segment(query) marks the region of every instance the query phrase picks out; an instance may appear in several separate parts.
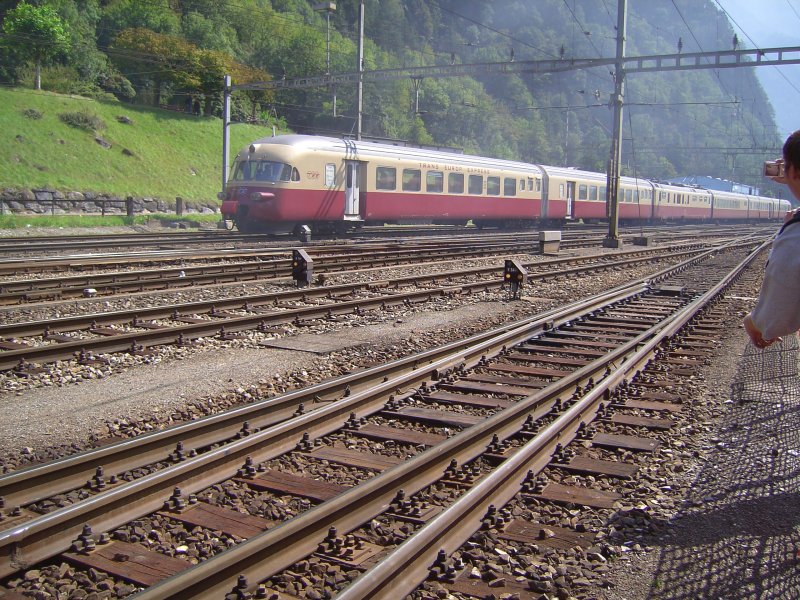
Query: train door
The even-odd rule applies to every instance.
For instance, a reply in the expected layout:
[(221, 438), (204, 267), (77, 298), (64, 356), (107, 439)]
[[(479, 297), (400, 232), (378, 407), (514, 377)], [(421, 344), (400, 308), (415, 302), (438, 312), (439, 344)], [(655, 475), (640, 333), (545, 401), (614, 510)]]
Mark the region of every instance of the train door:
[(541, 193), (541, 218), (546, 219), (550, 217), (549, 204), (550, 175), (542, 168)]
[(359, 161), (345, 160), (345, 207), (344, 220), (361, 220), (360, 209), (360, 186), (361, 164)]
[(576, 187), (576, 182), (572, 181), (567, 181), (567, 185), (566, 194), (567, 198), (566, 214), (567, 218), (574, 218), (574, 202)]

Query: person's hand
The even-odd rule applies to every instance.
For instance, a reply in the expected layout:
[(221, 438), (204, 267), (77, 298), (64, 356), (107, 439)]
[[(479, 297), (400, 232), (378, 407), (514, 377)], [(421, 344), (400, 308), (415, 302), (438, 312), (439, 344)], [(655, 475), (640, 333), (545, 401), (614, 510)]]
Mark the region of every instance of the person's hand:
[(750, 314), (748, 314), (743, 321), (743, 325), (753, 345), (760, 349), (763, 349), (775, 343), (778, 338), (774, 339), (766, 340), (763, 338), (762, 333), (758, 330), (753, 322)]
[(784, 223), (786, 223), (794, 217), (800, 214), (800, 208), (792, 210), (787, 211), (787, 212), (784, 217)]

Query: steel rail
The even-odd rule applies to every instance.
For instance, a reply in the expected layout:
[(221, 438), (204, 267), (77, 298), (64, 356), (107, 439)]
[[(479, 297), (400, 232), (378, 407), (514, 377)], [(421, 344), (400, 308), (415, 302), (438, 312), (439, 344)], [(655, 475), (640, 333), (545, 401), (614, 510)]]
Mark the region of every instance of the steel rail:
[(85, 524), (90, 524), (95, 532), (106, 532), (134, 519), (158, 510), (176, 486), (186, 494), (196, 493), (209, 486), (234, 476), (248, 458), (258, 463), (292, 450), (305, 434), (317, 438), (339, 429), (354, 412), (358, 418), (368, 416), (383, 409), (387, 398), (405, 388), (408, 395), (415, 393), (414, 387), (443, 371), (460, 365), (473, 366), (487, 353), (498, 352), (506, 345), (520, 342), (535, 334), (572, 320), (579, 314), (595, 310), (611, 302), (629, 297), (644, 290), (645, 284), (630, 284), (581, 302), (573, 303), (548, 315), (437, 359), (408, 373), (398, 375), (372, 387), (330, 403), (306, 414), (295, 417), (137, 480), (125, 483), (71, 506), (63, 508), (0, 532), (0, 577), (4, 577), (27, 565), (43, 560), (67, 549), (83, 530)]
[[(88, 352), (103, 352), (141, 351), (145, 348), (170, 344), (180, 345), (197, 338), (229, 334), (287, 322), (323, 318), (352, 313), (406, 303), (420, 302), (436, 297), (487, 290), (503, 286), (503, 280), (454, 284), (449, 286), (407, 292), (387, 293), (378, 297), (305, 307), (296, 307), (288, 310), (239, 316), (224, 315), (216, 320), (208, 320), (140, 331), (119, 333), (107, 336), (63, 341), (50, 345), (33, 346), (7, 350), (0, 352), (0, 370), (23, 369), (31, 363), (44, 363), (84, 355)], [(37, 323), (27, 323), (0, 327), (0, 336), (9, 331), (17, 331), (16, 335), (22, 336), (21, 331), (34, 331), (31, 335), (43, 335), (47, 332), (65, 331), (59, 322), (50, 321), (45, 324), (45, 330), (31, 330)], [(356, 284), (356, 289), (376, 290), (388, 286), (389, 282), (376, 282), (365, 284)], [(446, 274), (415, 276), (407, 278), (413, 282), (427, 279), (436, 284), (436, 279), (446, 278)], [(161, 308), (125, 312), (127, 323), (131, 312), (136, 316), (151, 314)], [(597, 265), (568, 269), (569, 273), (598, 269)], [(85, 323), (90, 317), (73, 317), (66, 320), (73, 323), (81, 319)], [(210, 316), (214, 316), (215, 307), (226, 302), (211, 302), (212, 308)], [(94, 328), (102, 324), (93, 320), (88, 324)], [(555, 276), (552, 272), (538, 277)], [(305, 292), (310, 296), (321, 292)], [(104, 323), (108, 323), (107, 317), (101, 317)], [(473, 274), (481, 269), (465, 272)], [(177, 311), (172, 315), (179, 320)]]
[[(221, 310), (246, 310), (283, 301), (292, 301), (313, 298), (324, 298), (359, 290), (383, 288), (393, 284), (404, 285), (427, 281), (487, 274), (499, 272), (502, 267), (493, 265), (425, 275), (413, 275), (386, 280), (333, 286), (311, 287), (295, 290), (226, 298), (131, 310), (90, 314), (52, 319), (0, 325), (0, 338), (39, 336), (46, 332), (65, 332), (88, 328), (93, 325), (102, 326), (131, 323), (133, 318), (145, 320), (172, 318), (177, 315), (199, 314)], [(696, 244), (689, 244), (676, 248), (669, 248), (629, 250), (614, 254), (600, 253), (578, 257), (561, 258), (523, 263), (527, 267), (533, 269), (578, 262), (607, 261), (627, 256), (646, 257), (672, 251), (672, 256), (679, 257), (708, 251), (707, 247)], [(570, 269), (549, 272), (554, 276), (568, 274)], [(381, 267), (369, 267), (355, 272), (368, 272), (381, 269)], [(549, 273), (534, 273), (531, 277), (544, 277)], [(616, 264), (635, 264), (635, 260), (623, 261)]]
[[(234, 333), (294, 321), (325, 318), (395, 305), (425, 301), (431, 298), (464, 293), (470, 293), (502, 287), (505, 282), (501, 280), (454, 284), (449, 286), (404, 292), (387, 292), (382, 296), (304, 307), (295, 307), (287, 310), (241, 316), (224, 316), (220, 319), (197, 322), (133, 332), (121, 332), (114, 335), (69, 341), (60, 341), (56, 344), (35, 346), (0, 351), (0, 371), (21, 368), (30, 363), (43, 363), (69, 358), (90, 352), (110, 352), (139, 351), (149, 347), (171, 344), (180, 344), (199, 338)], [(373, 290), (388, 286), (389, 282), (379, 282), (346, 287)], [(408, 277), (411, 281), (430, 280), (435, 284), (437, 279), (446, 278), (444, 274)], [(58, 322), (46, 322), (46, 331), (63, 331)], [(567, 270), (571, 273), (598, 269), (597, 264)], [(28, 323), (17, 326), (9, 325), (6, 330), (30, 329), (33, 324)], [(142, 311), (134, 311), (136, 315), (152, 313), (152, 308)], [(556, 273), (547, 273), (539, 277), (553, 277)], [(93, 321), (89, 325), (96, 326), (102, 325)], [(210, 303), (215, 306), (222, 303)], [(82, 317), (85, 323), (88, 317)], [(315, 293), (308, 292), (309, 297)]]
[[(263, 254), (284, 254), (299, 246), (296, 240), (287, 240), (283, 242), (272, 240), (271, 246), (247, 248), (220, 248), (201, 251), (197, 249), (177, 250), (151, 250), (135, 252), (119, 252), (96, 254), (75, 254), (64, 257), (47, 256), (28, 258), (5, 258), (0, 261), (0, 273), (15, 272), (8, 267), (18, 270), (35, 267), (64, 266), (83, 266), (110, 263), (135, 263), (145, 261), (160, 262), (171, 260), (195, 258), (199, 259), (229, 256), (240, 256), (244, 257)], [(377, 241), (373, 239), (343, 241), (337, 240), (315, 242), (301, 245), (308, 253), (343, 251), (354, 248), (379, 248), (403, 246), (408, 243), (423, 247), (446, 244), (460, 244), (464, 245), (479, 243), (522, 242), (527, 239), (532, 242), (538, 239), (536, 233), (522, 233), (513, 234), (490, 233), (439, 237), (434, 241), (427, 237), (411, 238), (395, 241)], [(20, 252), (24, 248), (16, 248), (16, 252)]]
[(592, 421), (612, 390), (644, 369), (657, 353), (663, 341), (674, 336), (711, 303), (716, 301), (742, 273), (766, 246), (762, 246), (746, 258), (712, 288), (672, 315), (658, 327), (659, 331), (613, 372), (601, 380), (586, 394), (533, 438), (514, 452), (500, 467), (478, 481), (453, 504), (437, 515), (337, 595), (338, 600), (384, 599), (389, 600), (404, 597), (418, 587), (428, 576), (430, 567), (442, 549), (449, 555), (465, 543), (481, 526), (481, 521), (491, 505), (498, 509), (506, 504), (520, 491), (525, 480), (542, 472), (551, 460), (557, 445), (565, 446), (573, 440), (579, 427)]
[[(18, 280), (0, 283), (0, 303), (24, 302), (32, 295), (58, 294), (62, 296), (83, 297), (85, 288), (92, 287), (98, 295), (103, 295), (104, 288), (112, 288), (114, 293), (142, 291), (149, 287), (171, 290), (196, 286), (206, 283), (236, 283), (245, 280), (256, 280), (291, 276), (291, 258), (266, 261), (191, 267), (172, 267), (162, 270), (148, 270), (46, 279)], [(356, 248), (339, 255), (313, 255), (315, 272), (326, 273), (338, 272), (344, 266), (357, 266), (364, 263), (364, 256), (369, 256), (370, 265), (392, 266), (425, 261), (443, 261), (492, 255), (503, 252), (526, 252), (530, 249), (528, 244), (516, 242), (489, 244), (477, 247), (473, 245), (458, 248), (400, 249), (378, 251)]]
[[(0, 259), (0, 275), (13, 275), (22, 272), (39, 272), (68, 269), (83, 270), (89, 267), (100, 267), (124, 263), (133, 264), (163, 262), (174, 262), (178, 260), (210, 260), (216, 258), (242, 258), (272, 254), (282, 254), (298, 246), (295, 242), (285, 243), (272, 241), (272, 246), (264, 248), (233, 248), (210, 250), (200, 253), (196, 250), (180, 250), (93, 254), (84, 254), (61, 257), (48, 256), (36, 258)], [(465, 243), (472, 239), (479, 241), (489, 237), (494, 240), (506, 238), (517, 240), (532, 236), (524, 232), (511, 234), (492, 232), (484, 234), (473, 233), (468, 236), (453, 236), (453, 240)], [(562, 234), (562, 246), (566, 248), (589, 243), (574, 238), (586, 238), (585, 231), (578, 232), (565, 230)], [(693, 237), (724, 237), (725, 232), (731, 231), (729, 228), (717, 228), (710, 231), (706, 228), (697, 231)], [(344, 248), (343, 244), (323, 242), (316, 242), (302, 247), (313, 252), (321, 248), (329, 249)], [(651, 231), (646, 228), (636, 228), (636, 234), (655, 233), (660, 238), (673, 238), (675, 232), (666, 231), (661, 227)], [(351, 241), (360, 246), (385, 243), (355, 239)], [(742, 229), (732, 230), (737, 236)], [(411, 238), (410, 242), (416, 242), (415, 238)], [(600, 237), (590, 238), (599, 241)], [(685, 234), (683, 228), (679, 234)]]
[[(78, 504), (58, 510), (0, 533), (0, 577), (9, 574), (20, 568), (64, 550), (88, 522), (98, 531), (106, 531), (132, 519), (157, 509), (173, 486), (180, 486), (187, 493), (193, 493), (232, 476), (248, 457), (260, 463), (293, 448), (304, 433), (316, 438), (338, 429), (337, 420), (345, 421), (347, 415), (366, 416), (383, 409), (385, 395), (432, 377), (444, 370), (461, 365), (473, 365), (490, 350), (496, 352), (510, 343), (517, 343), (535, 334), (575, 319), (574, 312), (580, 305), (587, 313), (613, 301), (628, 297), (645, 289), (646, 285), (630, 283), (584, 302), (575, 303), (555, 312), (546, 319), (538, 319), (459, 352), (384, 382), (375, 387), (344, 398), (304, 415), (299, 416), (192, 459), (165, 469), (145, 478), (121, 485)], [(698, 262), (697, 257), (685, 263)]]
[(164, 460), (181, 442), (186, 452), (203, 449), (230, 439), (240, 432), (245, 421), (254, 430), (274, 424), (292, 416), (302, 404), (306, 410), (313, 410), (323, 403), (341, 396), (347, 388), (357, 391), (368, 385), (371, 380), (417, 369), (418, 365), (437, 360), (441, 356), (537, 319), (547, 319), (560, 309), (552, 309), (536, 316), (514, 322), (474, 336), (357, 373), (344, 376), (306, 388), (175, 426), (161, 431), (149, 433), (131, 440), (124, 440), (62, 459), (31, 467), (0, 476), (0, 495), (9, 506), (25, 505), (47, 497), (83, 486), (102, 465), (106, 477)]
[(184, 245), (218, 243), (229, 244), (233, 242), (251, 242), (269, 239), (266, 234), (248, 234), (225, 232), (215, 232), (175, 232), (159, 234), (110, 234), (91, 237), (87, 236), (66, 236), (59, 238), (43, 236), (33, 236), (22, 238), (6, 238), (0, 239), (0, 254), (9, 252), (53, 250), (68, 250), (78, 248), (126, 247), (131, 246), (139, 247), (157, 245)]
[(171, 427), (161, 431), (148, 433), (129, 440), (124, 440), (58, 460), (22, 469), (0, 476), (0, 494), (8, 506), (23, 505), (82, 486), (93, 476), (98, 466), (102, 466), (106, 477), (165, 459), (180, 441), (187, 452), (208, 447), (230, 439), (241, 431), (243, 423), (247, 422), (252, 430), (256, 430), (284, 420), (295, 413), (301, 404), (308, 410), (314, 410), (318, 405), (341, 397), (348, 388), (352, 391), (359, 391), (379, 378), (390, 377), (416, 370), (422, 365), (436, 361), (447, 355), (496, 336), (505, 331), (523, 326), (534, 321), (551, 318), (563, 309), (558, 308), (546, 311), (535, 316), (513, 322), (473, 336), (359, 372), (343, 376), (302, 389)]
[[(240, 584), (242, 575), (249, 582), (263, 581), (311, 554), (332, 526), (341, 534), (348, 533), (384, 512), (400, 489), (410, 496), (435, 482), (454, 458), (460, 465), (480, 455), (495, 436), (502, 440), (518, 433), (529, 416), (536, 418), (551, 408), (556, 399), (566, 399), (577, 386), (593, 381), (595, 385), (606, 377), (619, 383), (623, 374), (643, 367), (643, 357), (656, 345), (652, 340), (686, 311), (679, 310), (616, 349), (558, 381), (407, 461), (348, 490), (310, 511), (274, 527), (217, 556), (159, 583), (135, 596), (138, 600), (192, 598), (199, 600), (222, 597)], [(592, 389), (592, 403), (584, 400), (572, 407), (525, 446), (522, 455), (514, 454), (495, 471), (492, 482), (512, 480), (519, 488), (534, 460), (542, 469), (558, 443), (567, 444), (583, 422), (592, 416), (605, 391)], [(492, 496), (497, 486), (478, 485), (476, 491), (469, 494), (469, 501), (481, 500), (465, 511), (463, 499), (458, 501), (458, 510), (451, 510), (424, 527), (429, 532), (472, 532), (490, 503), (500, 503)], [(367, 590), (384, 583), (388, 594), (379, 597), (393, 600), (404, 596), (404, 590), (411, 591), (419, 581), (418, 577), (412, 579), (413, 585), (397, 586), (403, 579), (403, 561), (384, 558), (379, 563), (383, 577), (362, 576), (356, 581)], [(412, 540), (401, 545), (408, 556), (415, 557), (419, 554)], [(416, 574), (423, 580), (432, 561), (426, 557)], [(435, 539), (429, 545), (432, 549), (440, 540)], [(638, 350), (643, 346), (649, 350), (646, 354)], [(367, 593), (353, 597), (373, 597)], [(441, 543), (432, 550), (435, 556)]]

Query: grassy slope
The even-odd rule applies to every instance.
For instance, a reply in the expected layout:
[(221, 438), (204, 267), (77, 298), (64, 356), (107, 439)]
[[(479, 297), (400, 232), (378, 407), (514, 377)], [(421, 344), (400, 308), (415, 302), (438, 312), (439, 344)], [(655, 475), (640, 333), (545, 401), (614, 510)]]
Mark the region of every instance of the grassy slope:
[[(201, 117), (108, 101), (99, 101), (25, 89), (0, 89), (0, 188), (52, 188), (64, 191), (89, 191), (138, 196), (159, 197), (171, 202), (179, 196), (189, 200), (212, 201), (221, 188), (222, 124), (219, 118)], [(70, 126), (60, 120), (59, 114), (85, 112), (102, 120), (106, 126), (95, 134), (113, 145), (107, 149), (98, 144), (93, 133)], [(231, 156), (254, 139), (272, 134), (269, 128), (238, 124), (231, 127)], [(32, 108), (43, 114), (40, 119), (27, 118), (22, 112)], [(133, 124), (118, 123), (117, 116), (129, 117)], [(122, 154), (126, 148), (133, 156)]]

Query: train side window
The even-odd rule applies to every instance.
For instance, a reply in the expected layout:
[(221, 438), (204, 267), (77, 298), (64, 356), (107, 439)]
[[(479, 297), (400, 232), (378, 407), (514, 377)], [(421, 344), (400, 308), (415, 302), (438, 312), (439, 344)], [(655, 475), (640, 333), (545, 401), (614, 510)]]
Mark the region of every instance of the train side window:
[(636, 190), (633, 193), (633, 202), (638, 204), (640, 199), (639, 192), (640, 191)]
[(519, 181), (519, 190), (522, 192), (526, 191), (525, 190), (525, 180), (521, 178)]
[(383, 190), (396, 190), (396, 169), (392, 167), (377, 167), (376, 172), (376, 189)]
[(300, 175), (298, 170), (296, 167), (292, 169), (291, 181), (300, 181)]
[(487, 177), (486, 194), (496, 196), (500, 195), (500, 177), (491, 176)]
[(508, 196), (515, 196), (516, 194), (517, 180), (514, 178), (504, 178), (503, 185), (503, 195)]
[(537, 192), (541, 191), (541, 180), (537, 178), (536, 181), (536, 190)]
[(280, 179), (282, 181), (290, 181), (292, 177), (292, 172), (293, 170), (291, 166), (285, 163), (281, 172)]
[(527, 179), (528, 185), (528, 191), (533, 191), (534, 187), (534, 182), (533, 178), (529, 178)]
[(448, 174), (448, 192), (451, 194), (462, 194), (464, 191), (464, 174), (460, 173), (452, 173), (452, 172)]
[(599, 194), (600, 198), (605, 201), (607, 194), (607, 189), (605, 186), (601, 186), (603, 187), (600, 187)]
[(578, 199), (581, 200), (587, 200), (588, 198), (588, 186), (585, 184), (580, 184), (578, 188)]
[(589, 200), (598, 200), (598, 186), (597, 186), (591, 185), (593, 186), (589, 186)]
[(426, 174), (426, 191), (433, 193), (440, 193), (444, 191), (444, 179), (443, 172), (439, 171), (428, 171)]
[(468, 182), (468, 190), (469, 194), (477, 195), (481, 195), (483, 192), (483, 176), (479, 175), (470, 175)]
[(421, 170), (417, 169), (403, 169), (402, 187), (403, 191), (421, 191)]
[(328, 187), (333, 187), (335, 184), (335, 163), (325, 163), (325, 185)]
[(633, 202), (633, 190), (629, 189), (627, 189), (626, 191), (625, 189), (625, 194), (626, 202), (631, 203)]

